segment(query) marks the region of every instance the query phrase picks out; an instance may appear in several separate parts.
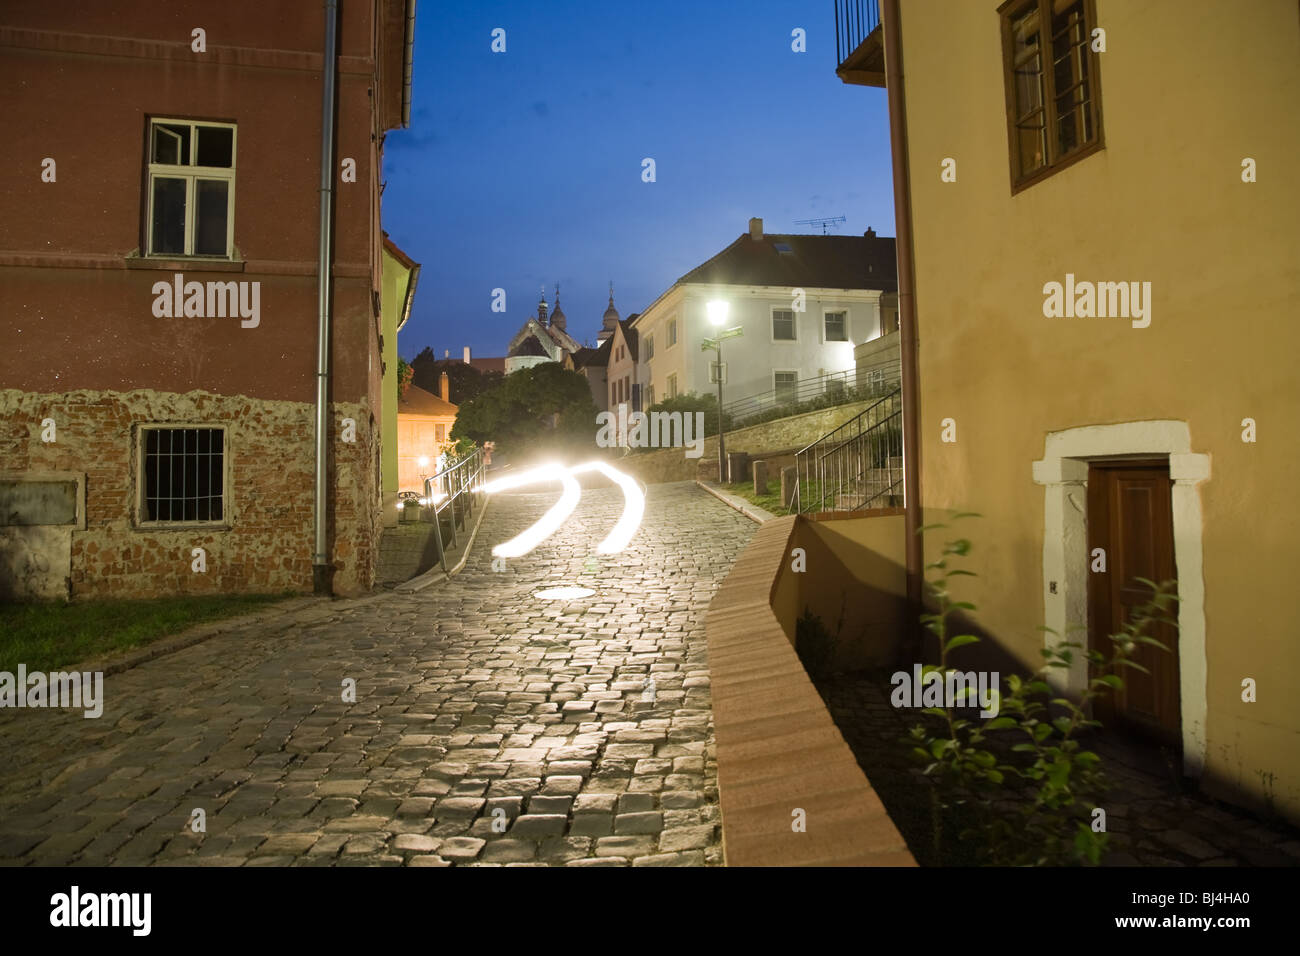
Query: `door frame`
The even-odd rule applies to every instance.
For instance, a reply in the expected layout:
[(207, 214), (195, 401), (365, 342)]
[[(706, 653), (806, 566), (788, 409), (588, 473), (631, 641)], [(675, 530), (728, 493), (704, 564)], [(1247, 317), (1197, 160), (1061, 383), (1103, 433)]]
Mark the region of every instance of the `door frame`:
[[(1158, 420), (1078, 427), (1046, 434), (1044, 458), (1032, 464), (1033, 480), (1045, 489), (1042, 588), (1045, 626), (1065, 636), (1068, 628), (1088, 625), (1087, 481), (1089, 462), (1111, 459), (1168, 459), (1170, 472), (1175, 566), (1180, 600), (1178, 606), (1181, 715), (1184, 774), (1200, 777), (1206, 757), (1206, 669), (1203, 560), (1203, 518), (1198, 485), (1210, 478), (1210, 455), (1191, 452), (1190, 431), (1186, 421)], [(1086, 658), (1078, 654), (1072, 666), (1052, 674), (1052, 681), (1062, 690), (1076, 696), (1087, 688), (1088, 670)], [(1060, 639), (1045, 631), (1043, 646)], [(1079, 631), (1070, 631), (1070, 639), (1077, 640)]]

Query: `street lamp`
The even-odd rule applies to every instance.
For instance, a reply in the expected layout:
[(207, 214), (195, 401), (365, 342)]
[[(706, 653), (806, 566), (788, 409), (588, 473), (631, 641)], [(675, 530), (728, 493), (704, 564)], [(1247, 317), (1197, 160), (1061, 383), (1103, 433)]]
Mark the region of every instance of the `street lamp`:
[(719, 485), (724, 484), (726, 480), (725, 457), (725, 441), (723, 419), (723, 385), (724, 371), (721, 342), (726, 338), (743, 335), (743, 328), (738, 326), (724, 331), (721, 327), (726, 323), (729, 313), (730, 303), (725, 300), (712, 300), (707, 303), (706, 311), (710, 324), (719, 330), (713, 338), (706, 338), (701, 344), (701, 350), (713, 350), (717, 352), (716, 373), (718, 389), (718, 445)]

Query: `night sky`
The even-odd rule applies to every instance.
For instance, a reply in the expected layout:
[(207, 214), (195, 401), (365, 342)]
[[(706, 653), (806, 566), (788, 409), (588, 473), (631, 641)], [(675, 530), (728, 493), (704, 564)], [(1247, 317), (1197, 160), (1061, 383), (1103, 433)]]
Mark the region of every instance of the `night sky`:
[[(832, 1), (712, 0), (490, 2), (421, 0), (417, 8), (411, 127), (389, 133), (385, 150), (383, 228), (423, 268), (410, 320), (399, 338), (399, 352), (408, 360), (426, 345), (457, 358), (468, 344), (476, 356), (504, 355), (508, 340), (534, 310), (542, 283), (552, 309), (557, 280), (570, 335), (594, 346), (611, 278), (621, 317), (643, 310), (678, 278), (746, 232), (749, 216), (762, 216), (766, 232), (820, 232), (794, 220), (844, 215), (848, 222), (830, 227), (833, 234), (860, 235), (869, 225), (885, 236), (894, 233), (885, 91), (842, 84), (836, 76)], [(506, 289), (508, 312), (490, 311), (492, 288)], [(491, 31), (506, 29), (506, 53), (491, 53)], [(793, 53), (791, 30), (805, 29), (807, 53)], [(644, 157), (656, 160), (656, 183), (641, 182)]]

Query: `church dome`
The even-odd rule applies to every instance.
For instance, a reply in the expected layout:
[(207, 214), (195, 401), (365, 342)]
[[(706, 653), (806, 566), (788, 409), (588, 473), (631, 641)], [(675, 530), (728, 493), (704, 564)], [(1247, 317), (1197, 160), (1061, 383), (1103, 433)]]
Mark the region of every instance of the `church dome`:
[(614, 305), (613, 296), (613, 288), (611, 281), (608, 307), (603, 316), (603, 329), (612, 331), (619, 321), (620, 317), (618, 312)]

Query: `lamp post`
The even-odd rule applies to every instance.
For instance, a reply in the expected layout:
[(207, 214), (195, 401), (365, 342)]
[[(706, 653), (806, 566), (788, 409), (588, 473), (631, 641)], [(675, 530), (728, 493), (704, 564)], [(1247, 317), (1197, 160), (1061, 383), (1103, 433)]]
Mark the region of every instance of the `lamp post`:
[(701, 344), (701, 350), (713, 350), (717, 352), (716, 373), (718, 392), (718, 447), (719, 485), (726, 483), (724, 422), (723, 415), (723, 386), (722, 339), (743, 335), (743, 327), (737, 327), (724, 330), (720, 328), (726, 323), (729, 313), (730, 303), (724, 300), (713, 300), (707, 303), (706, 308), (709, 322), (718, 330), (714, 338), (706, 338)]

